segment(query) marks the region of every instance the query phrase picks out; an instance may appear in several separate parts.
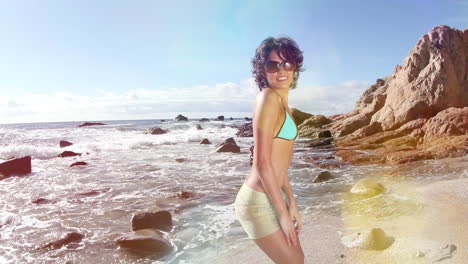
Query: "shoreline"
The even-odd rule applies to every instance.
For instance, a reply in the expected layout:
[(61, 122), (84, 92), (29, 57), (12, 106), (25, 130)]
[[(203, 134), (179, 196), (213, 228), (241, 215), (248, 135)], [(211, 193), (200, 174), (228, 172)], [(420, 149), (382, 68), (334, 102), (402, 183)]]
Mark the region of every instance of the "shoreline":
[[(468, 178), (465, 171), (458, 178), (438, 181), (429, 183), (419, 179), (409, 179), (408, 182), (398, 183), (391, 187), (398, 188), (407, 193), (410, 199), (415, 199), (423, 205), (422, 211), (413, 215), (402, 215), (394, 217), (353, 222), (343, 212), (341, 216), (334, 216), (326, 214), (317, 215), (312, 218), (303, 215), (303, 230), (299, 236), (305, 257), (305, 263), (360, 263), (364, 264), (371, 263), (448, 263), (459, 264), (466, 263), (468, 256)], [(348, 248), (341, 242), (344, 236), (355, 232), (375, 227), (383, 229), (388, 236), (394, 239), (394, 243), (384, 250), (370, 250), (355, 248)], [(257, 245), (251, 241), (241, 248), (230, 249), (229, 253), (219, 256), (220, 263), (273, 263)], [(465, 157), (446, 159), (442, 161), (460, 168), (467, 162)]]

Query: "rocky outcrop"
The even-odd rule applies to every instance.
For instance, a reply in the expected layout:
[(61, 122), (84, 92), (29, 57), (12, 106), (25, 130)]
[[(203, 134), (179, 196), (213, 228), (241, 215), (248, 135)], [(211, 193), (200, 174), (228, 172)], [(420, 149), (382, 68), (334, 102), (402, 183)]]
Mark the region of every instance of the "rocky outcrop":
[(225, 116), (221, 115), (219, 116), (214, 120), (217, 121), (224, 121), (224, 117)]
[(291, 110), (292, 116), (296, 125), (298, 125), (302, 124), (305, 120), (310, 118), (314, 116), (313, 115), (308, 113), (304, 112), (301, 111), (296, 108), (291, 108)]
[(429, 119), (433, 117), (439, 112), (451, 107), (462, 108), (468, 105), (468, 29), (462, 31), (444, 25), (433, 28), (418, 41), (416, 45), (405, 59), (402, 65), (397, 65), (392, 75), (381, 79), (367, 89), (356, 104), (356, 109), (350, 113), (340, 117), (341, 122), (335, 122), (330, 128), (341, 136), (353, 133), (362, 127), (379, 125), (382, 131), (394, 130), (411, 121), (421, 118)]
[(92, 122), (86, 122), (80, 125), (79, 126), (79, 127), (90, 126), (101, 125), (105, 125), (104, 123)]
[(175, 118), (175, 121), (188, 121), (188, 118), (180, 114)]
[(168, 130), (165, 130), (158, 127), (155, 127), (147, 129), (144, 133), (147, 134), (156, 134), (154, 135), (164, 134), (168, 132)]
[(468, 29), (460, 30), (441, 25), (433, 28), (426, 34), (420, 38), (401, 65), (397, 65), (390, 76), (380, 78), (364, 92), (356, 103), (356, 108), (348, 113), (328, 116), (331, 122), (322, 126), (322, 129), (328, 129), (335, 138), (334, 142), (339, 154), (344, 160), (355, 164), (372, 163), (399, 164), (418, 160), (460, 156), (468, 154)]
[(236, 135), (236, 136), (241, 137), (253, 137), (253, 122), (248, 122), (250, 123), (245, 123), (239, 127), (237, 132)]
[(298, 127), (300, 137), (312, 137), (310, 138), (327, 137), (325, 136), (331, 137), (331, 134), (329, 130), (323, 129), (324, 126), (331, 123), (333, 121), (328, 118), (322, 115), (314, 115), (309, 118), (305, 119)]

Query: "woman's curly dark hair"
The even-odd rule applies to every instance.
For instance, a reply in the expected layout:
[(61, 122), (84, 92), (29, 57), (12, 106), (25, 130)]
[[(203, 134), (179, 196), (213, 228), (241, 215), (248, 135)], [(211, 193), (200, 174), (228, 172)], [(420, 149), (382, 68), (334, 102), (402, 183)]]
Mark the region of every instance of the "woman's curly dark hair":
[(303, 66), (303, 51), (300, 50), (296, 42), (287, 36), (275, 38), (273, 37), (269, 37), (262, 41), (262, 42), (256, 50), (255, 55), (252, 60), (252, 64), (253, 68), (252, 72), (255, 78), (256, 83), (260, 90), (260, 91), (264, 88), (268, 87), (265, 69), (265, 64), (267, 61), (270, 54), (273, 50), (277, 50), (278, 54), (284, 56), (286, 60), (294, 62), (296, 65), (296, 69), (293, 76), (293, 80), (291, 84), (290, 89), (295, 89), (297, 85), (297, 81), (301, 72), (305, 70), (302, 66)]

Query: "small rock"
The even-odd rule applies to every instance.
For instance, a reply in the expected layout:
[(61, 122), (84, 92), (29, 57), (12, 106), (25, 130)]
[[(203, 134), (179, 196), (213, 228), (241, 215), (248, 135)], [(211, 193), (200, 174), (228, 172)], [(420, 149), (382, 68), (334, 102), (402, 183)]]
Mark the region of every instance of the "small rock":
[(438, 262), (452, 257), (453, 253), (457, 248), (457, 246), (453, 244), (447, 244), (442, 246), (438, 249), (436, 250), (431, 250), (427, 253), (427, 257), (433, 262)]
[(53, 201), (43, 198), (38, 198), (34, 200), (33, 199), (32, 203), (37, 204), (45, 204), (50, 203)]
[(327, 171), (322, 171), (324, 172), (321, 172), (317, 175), (313, 181), (313, 183), (323, 182), (328, 180), (332, 178), (332, 177), (331, 173)]
[(206, 138), (205, 138), (199, 143), (202, 144), (211, 144), (211, 142)]
[(358, 248), (370, 250), (384, 250), (394, 243), (394, 238), (387, 236), (384, 231), (380, 228), (372, 228), (370, 231), (353, 233), (353, 234), (346, 236), (342, 238), (342, 243), (349, 248)]
[(361, 179), (363, 180), (359, 180), (351, 189), (350, 192), (354, 194), (356, 194), (368, 196), (374, 196), (384, 192), (385, 191), (385, 187), (380, 183), (373, 179)]
[(240, 152), (240, 148), (236, 145), (230, 144), (225, 144), (221, 146), (215, 151), (218, 152), (229, 152), (238, 153)]
[(152, 127), (154, 128), (150, 128), (145, 131), (145, 134), (164, 134), (168, 132), (168, 130), (165, 130), (158, 127)]
[(73, 145), (74, 144), (68, 141), (62, 140), (59, 142), (60, 148), (61, 148)]
[(174, 119), (177, 121), (188, 121), (188, 118), (180, 114)]
[(234, 138), (231, 137), (225, 140), (225, 141), (220, 143), (215, 146), (216, 147), (218, 147), (225, 144), (230, 144), (237, 145), (236, 140), (235, 142)]
[(71, 163), (70, 167), (76, 166), (87, 165), (87, 163), (85, 162), (76, 162), (72, 164)]
[(196, 129), (198, 130), (202, 130), (203, 129), (200, 124), (196, 124)]
[(105, 125), (104, 123), (90, 122), (86, 122), (80, 125), (79, 126), (79, 127), (90, 126), (101, 125)]
[(188, 159), (184, 158), (176, 158), (175, 160), (180, 163), (184, 162), (189, 161)]
[(182, 199), (186, 199), (193, 198), (195, 196), (194, 193), (185, 191), (182, 191), (177, 193), (177, 197), (181, 198)]
[(40, 247), (41, 249), (48, 248), (55, 249), (60, 248), (65, 245), (75, 242), (77, 243), (81, 241), (84, 236), (85, 235), (75, 232), (71, 232), (66, 235), (65, 238), (58, 240), (54, 242), (51, 242), (45, 245)]
[(77, 153), (70, 151), (65, 151), (63, 152), (57, 156), (60, 157), (68, 157), (77, 156), (81, 156), (81, 153)]

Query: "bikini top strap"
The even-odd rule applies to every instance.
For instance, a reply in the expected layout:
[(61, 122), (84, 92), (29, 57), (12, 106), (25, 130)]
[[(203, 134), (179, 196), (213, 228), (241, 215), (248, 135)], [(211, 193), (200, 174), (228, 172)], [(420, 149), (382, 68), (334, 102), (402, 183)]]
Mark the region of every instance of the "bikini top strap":
[(285, 111), (290, 115), (291, 115), (289, 112), (287, 107), (285, 107), (285, 105), (283, 101), (282, 96), (273, 88), (269, 88), (271, 89), (276, 93), (277, 93), (280, 98), (281, 102), (282, 105)]
[(276, 93), (277, 93), (280, 98), (281, 102), (282, 105), (285, 110), (287, 111), (284, 105), (284, 103), (282, 97), (274, 88), (269, 88), (271, 89)]

